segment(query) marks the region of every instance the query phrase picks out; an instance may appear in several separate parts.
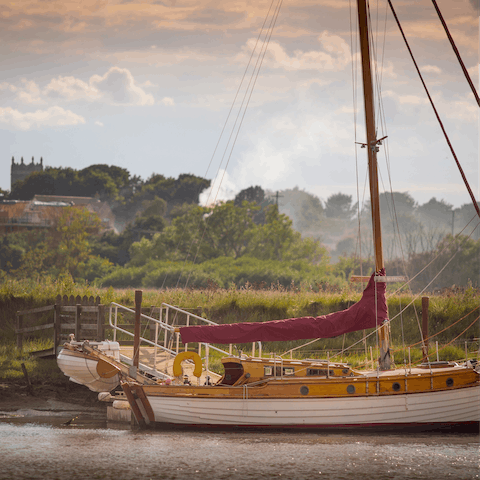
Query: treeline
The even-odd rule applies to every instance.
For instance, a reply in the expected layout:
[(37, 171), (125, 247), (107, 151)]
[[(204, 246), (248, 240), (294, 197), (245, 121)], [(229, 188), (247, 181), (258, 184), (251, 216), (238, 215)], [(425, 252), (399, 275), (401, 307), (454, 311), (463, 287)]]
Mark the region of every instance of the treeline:
[[(180, 175), (177, 179), (154, 175), (144, 181), (121, 168), (102, 165), (94, 165), (82, 170), (48, 168), (15, 184), (9, 198), (30, 199), (36, 194), (94, 196), (108, 202), (124, 230), (102, 232), (100, 220), (93, 213), (67, 207), (52, 229), (35, 232), (8, 233), (0, 239), (0, 275), (4, 278), (24, 278), (69, 275), (77, 281), (94, 282), (99, 285), (118, 287), (161, 287), (223, 288), (249, 286), (268, 289), (271, 285), (319, 290), (344, 286), (351, 274), (369, 274), (373, 269), (370, 224), (370, 207), (367, 202), (360, 210), (350, 196), (339, 193), (330, 196), (325, 202), (297, 188), (277, 192), (276, 197), (257, 186), (242, 190), (233, 200), (218, 204), (215, 208), (199, 206), (199, 195), (210, 185), (210, 181), (191, 175)], [(454, 210), (444, 202), (433, 199), (425, 205), (417, 205), (408, 194), (395, 192), (393, 196), (381, 195), (382, 212), (395, 212), (394, 225), (382, 216), (387, 258), (393, 258), (386, 265), (389, 274), (415, 277), (411, 285), (415, 291), (427, 287), (430, 291), (454, 285), (478, 285), (480, 266), (480, 240), (461, 235), (447, 236), (449, 215), (459, 225), (474, 212), (473, 206)], [(407, 245), (403, 257), (390, 250), (388, 239), (395, 238), (397, 227), (406, 227), (408, 233), (402, 239)], [(427, 237), (427, 217), (432, 219), (439, 235)], [(364, 244), (358, 241), (358, 221), (353, 218), (359, 210)], [(333, 237), (336, 247), (328, 249), (324, 246)], [(448, 261), (450, 266), (436, 276)], [(420, 249), (414, 242), (426, 242)], [(368, 260), (358, 260), (360, 254)]]
[[(480, 240), (480, 229), (475, 227), (478, 223), (477, 215), (474, 206), (470, 203), (455, 208), (443, 200), (438, 200), (434, 197), (424, 204), (419, 204), (406, 192), (380, 193), (380, 206), (384, 249), (387, 257), (392, 258), (417, 254), (434, 250), (447, 234), (462, 234), (470, 236), (476, 240)], [(320, 239), (329, 249), (333, 261), (337, 261), (340, 256), (353, 254), (364, 257), (373, 256), (373, 243), (371, 237), (371, 209), (370, 202), (366, 201), (360, 204), (354, 202), (352, 196), (341, 193), (333, 194), (323, 201), (311, 194), (296, 188), (275, 192), (279, 199), (279, 209), (292, 219), (294, 228), (304, 236)], [(274, 192), (268, 192), (272, 197)], [(361, 241), (358, 234), (360, 229)]]
[(210, 181), (190, 174), (182, 174), (176, 179), (158, 174), (154, 174), (146, 180), (142, 180), (139, 176), (131, 175), (126, 169), (115, 166), (101, 165), (93, 165), (80, 170), (69, 168), (54, 168), (48, 167), (42, 172), (33, 173), (23, 180), (14, 184), (10, 193), (5, 196), (9, 200), (30, 200), (35, 195), (53, 195), (95, 197), (108, 203), (112, 209), (121, 230), (125, 224), (133, 222), (138, 215), (142, 213), (155, 198), (159, 198), (165, 201), (168, 208), (165, 212), (159, 212), (160, 217), (169, 214), (174, 208), (186, 204), (198, 204), (201, 192), (210, 186)]

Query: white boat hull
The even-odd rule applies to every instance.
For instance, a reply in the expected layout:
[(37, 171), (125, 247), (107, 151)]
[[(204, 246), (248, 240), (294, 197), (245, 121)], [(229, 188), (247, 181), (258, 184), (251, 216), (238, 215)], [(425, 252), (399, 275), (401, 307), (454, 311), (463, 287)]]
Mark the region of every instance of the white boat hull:
[(281, 427), (343, 427), (378, 426), (394, 424), (449, 424), (474, 423), (480, 421), (480, 385), (450, 390), (433, 392), (345, 398), (258, 399), (243, 399), (193, 398), (146, 395), (152, 409), (156, 423), (165, 424), (191, 425), (235, 426)]
[(119, 385), (119, 376), (116, 374), (109, 378), (102, 378), (97, 371), (98, 360), (90, 358), (84, 354), (65, 349), (62, 349), (57, 357), (57, 363), (62, 372), (69, 377), (72, 382), (84, 385), (94, 392), (109, 392)]

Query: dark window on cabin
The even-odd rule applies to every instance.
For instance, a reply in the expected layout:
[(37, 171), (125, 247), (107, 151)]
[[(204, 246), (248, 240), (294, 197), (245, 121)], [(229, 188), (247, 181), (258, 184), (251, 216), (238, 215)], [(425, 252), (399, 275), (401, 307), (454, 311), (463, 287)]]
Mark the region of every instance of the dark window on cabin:
[[(327, 376), (327, 369), (307, 368), (307, 376)], [(329, 370), (329, 376), (334, 376), (334, 370)]]
[(224, 364), (225, 373), (223, 378), (220, 384), (223, 385), (234, 385), (243, 374), (244, 372), (243, 366), (239, 363), (229, 362)]

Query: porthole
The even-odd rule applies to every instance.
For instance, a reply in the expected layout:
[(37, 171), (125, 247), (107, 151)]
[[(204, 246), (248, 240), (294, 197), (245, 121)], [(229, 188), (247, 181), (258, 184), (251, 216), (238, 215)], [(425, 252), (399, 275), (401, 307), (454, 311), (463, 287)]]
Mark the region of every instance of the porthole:
[(447, 387), (452, 387), (454, 385), (454, 381), (453, 378), (447, 378), (446, 383)]
[(303, 395), (308, 395), (309, 391), (309, 388), (306, 386), (302, 386), (300, 389), (300, 393)]
[(346, 368), (342, 370), (342, 373), (345, 375), (349, 373), (349, 369)]
[(401, 385), (397, 382), (394, 382), (392, 386), (393, 390), (397, 392), (401, 389)]
[(353, 385), (348, 385), (347, 388), (347, 393), (351, 394), (355, 393), (355, 386)]

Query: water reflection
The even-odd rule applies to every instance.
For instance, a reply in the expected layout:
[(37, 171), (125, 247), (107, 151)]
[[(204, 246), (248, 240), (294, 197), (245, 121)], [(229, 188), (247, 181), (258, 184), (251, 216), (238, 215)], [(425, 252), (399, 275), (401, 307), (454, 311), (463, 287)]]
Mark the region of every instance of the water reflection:
[(108, 425), (99, 419), (80, 415), (68, 424), (64, 417), (54, 416), (39, 418), (20, 417), (4, 419), (0, 422), (0, 445), (3, 459), (0, 479), (22, 478), (37, 479), (89, 478), (108, 479), (241, 479), (285, 478), (290, 479), (329, 478), (334, 479), (445, 479), (478, 479), (478, 435), (434, 433), (430, 434), (380, 433), (323, 432), (311, 433), (278, 432), (163, 431), (138, 431), (123, 424)]

